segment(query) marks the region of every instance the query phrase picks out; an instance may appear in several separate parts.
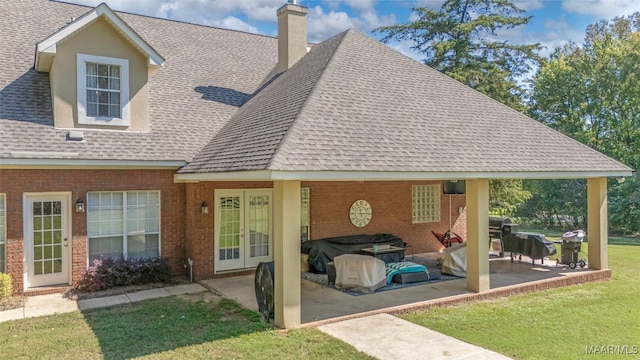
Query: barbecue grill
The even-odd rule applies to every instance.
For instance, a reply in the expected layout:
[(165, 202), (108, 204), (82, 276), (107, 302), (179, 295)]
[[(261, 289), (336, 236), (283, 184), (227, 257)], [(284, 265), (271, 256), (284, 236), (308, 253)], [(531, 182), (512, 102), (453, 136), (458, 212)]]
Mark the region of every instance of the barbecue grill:
[(489, 245), (491, 249), (491, 239), (499, 239), (501, 247), (500, 253), (500, 257), (504, 256), (504, 250), (503, 252), (504, 245), (503, 240), (504, 236), (518, 232), (518, 224), (512, 223), (510, 219), (506, 217), (489, 217)]

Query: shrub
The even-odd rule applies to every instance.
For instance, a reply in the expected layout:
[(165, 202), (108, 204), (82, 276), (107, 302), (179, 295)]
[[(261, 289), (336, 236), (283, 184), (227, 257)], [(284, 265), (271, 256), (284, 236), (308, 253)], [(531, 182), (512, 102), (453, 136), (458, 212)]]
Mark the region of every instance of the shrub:
[(102, 258), (94, 260), (92, 266), (88, 268), (80, 279), (74, 286), (75, 289), (84, 292), (92, 292), (117, 287), (155, 283), (161, 283), (166, 284), (172, 282), (171, 271), (168, 260), (163, 258), (142, 259), (136, 258), (121, 258)]
[(12, 279), (8, 274), (0, 272), (0, 303), (4, 303), (6, 301), (12, 296), (13, 292)]

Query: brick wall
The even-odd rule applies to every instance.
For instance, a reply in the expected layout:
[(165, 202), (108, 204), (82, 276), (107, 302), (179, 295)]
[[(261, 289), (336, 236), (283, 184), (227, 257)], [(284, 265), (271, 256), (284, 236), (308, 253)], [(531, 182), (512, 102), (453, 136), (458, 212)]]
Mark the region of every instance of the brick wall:
[[(425, 184), (442, 184), (442, 181), (434, 181), (410, 182), (406, 181), (388, 182), (350, 182), (302, 182), (301, 186), (310, 188), (310, 209), (311, 239), (360, 234), (391, 233), (399, 236), (412, 245), (414, 253), (438, 251), (444, 248), (431, 233), (432, 230), (442, 233), (449, 229), (450, 220), (454, 232), (466, 239), (466, 229), (465, 196), (441, 194), (441, 220), (437, 223), (412, 224), (412, 185)], [(229, 276), (229, 273), (214, 275), (214, 247), (216, 202), (213, 193), (217, 189), (235, 189), (272, 188), (272, 182), (211, 182), (186, 184), (186, 254), (194, 260), (194, 275), (199, 279), (224, 276)], [(349, 218), (349, 209), (355, 200), (366, 199), (372, 207), (373, 216), (371, 222), (363, 228), (358, 228), (352, 225)], [(201, 214), (201, 205), (204, 200), (209, 204), (209, 214), (205, 215)], [(458, 211), (459, 206), (464, 209), (461, 215)], [(451, 213), (448, 205), (451, 198)]]
[[(409, 182), (405, 181), (391, 182), (351, 182), (304, 182), (301, 186), (310, 188), (310, 203), (311, 239), (318, 239), (337, 236), (362, 234), (389, 233), (399, 236), (412, 246), (415, 253), (438, 251), (444, 248), (431, 233), (431, 229), (442, 234), (449, 228), (450, 221), (454, 232), (466, 239), (466, 228), (465, 197), (458, 195), (449, 195), (441, 194), (441, 220), (437, 223), (428, 223), (412, 224), (412, 185), (431, 184), (442, 184), (442, 181)], [(362, 228), (358, 228), (352, 225), (349, 218), (349, 209), (352, 203), (360, 199), (367, 200), (372, 208), (372, 219), (368, 225)], [(462, 216), (458, 211), (459, 206), (463, 208)], [(449, 199), (451, 199), (451, 212), (449, 206)]]
[[(24, 193), (51, 192), (72, 192), (72, 207), (78, 197), (85, 200), (88, 191), (161, 190), (161, 240), (162, 256), (169, 257), (175, 274), (188, 274), (187, 258), (194, 259), (194, 279), (210, 278), (214, 276), (214, 245), (216, 203), (213, 192), (217, 189), (241, 189), (272, 188), (272, 182), (219, 182), (174, 184), (172, 170), (0, 170), (1, 192), (6, 193), (7, 211), (7, 272), (12, 275), (15, 289), (20, 292), (23, 288), (24, 243), (23, 238), (22, 202)], [(358, 234), (392, 233), (401, 237), (412, 246), (415, 253), (441, 250), (442, 246), (429, 231), (445, 232), (452, 225), (453, 231), (466, 238), (466, 213), (458, 214), (458, 207), (465, 207), (465, 197), (441, 194), (441, 221), (437, 223), (411, 224), (411, 206), (412, 184), (442, 184), (441, 181), (410, 182), (406, 181), (388, 182), (350, 182), (303, 182), (301, 186), (310, 188), (310, 218), (312, 239)], [(72, 281), (76, 281), (87, 266), (86, 213), (72, 212)], [(363, 228), (357, 228), (350, 223), (348, 212), (351, 204), (358, 199), (365, 199), (372, 205), (373, 216), (371, 222)], [(201, 204), (205, 201), (209, 204), (209, 214), (201, 214)], [(236, 273), (228, 273), (215, 276), (228, 276)]]
[(19, 294), (24, 287), (23, 278), (24, 247), (23, 232), (23, 193), (60, 192), (71, 192), (72, 217), (71, 222), (72, 232), (71, 236), (72, 254), (72, 282), (76, 281), (87, 266), (86, 213), (78, 213), (74, 212), (75, 200), (82, 198), (86, 205), (86, 192), (94, 191), (160, 190), (161, 199), (161, 248), (162, 256), (170, 258), (173, 270), (183, 274), (182, 262), (185, 257), (184, 217), (185, 184), (173, 184), (174, 171), (170, 170), (24, 170), (2, 169), (0, 173), (0, 192), (6, 193), (7, 211), (7, 273), (11, 274), (14, 282), (14, 287)]

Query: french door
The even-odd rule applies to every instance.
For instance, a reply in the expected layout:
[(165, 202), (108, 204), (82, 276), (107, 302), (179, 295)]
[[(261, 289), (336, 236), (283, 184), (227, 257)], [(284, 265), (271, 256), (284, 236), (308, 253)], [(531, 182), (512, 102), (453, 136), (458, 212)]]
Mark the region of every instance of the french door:
[(26, 287), (44, 286), (69, 283), (70, 256), (69, 221), (69, 194), (35, 194), (33, 195), (25, 195), (24, 208), (24, 235), (27, 276)]
[(221, 271), (256, 267), (261, 262), (271, 261), (273, 257), (272, 250), (273, 243), (272, 214), (272, 189), (263, 190), (215, 190), (215, 197), (216, 201), (215, 214), (215, 272)]

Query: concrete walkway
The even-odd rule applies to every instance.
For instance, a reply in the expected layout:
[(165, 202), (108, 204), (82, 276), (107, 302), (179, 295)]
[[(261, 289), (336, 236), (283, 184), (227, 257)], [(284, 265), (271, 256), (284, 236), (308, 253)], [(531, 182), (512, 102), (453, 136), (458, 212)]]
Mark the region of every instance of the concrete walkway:
[[(379, 314), (370, 316), (342, 321), (319, 326), (320, 330), (355, 347), (356, 349), (381, 360), (391, 360), (430, 359), (435, 360), (474, 359), (486, 360), (491, 359), (501, 360), (509, 358), (499, 354), (459, 340), (387, 314)], [(123, 304), (156, 298), (207, 291), (201, 284), (189, 284), (146, 290), (119, 295), (81, 300), (72, 300), (65, 298), (60, 294), (45, 295), (26, 297), (25, 305), (21, 308), (10, 310), (0, 311), (0, 322), (40, 316), (44, 316)], [(235, 299), (252, 309), (257, 306), (255, 299)]]
[(459, 340), (443, 334), (387, 314), (380, 314), (371, 316), (347, 320), (317, 327), (322, 331), (336, 338), (353, 346), (360, 351), (381, 360), (406, 360), (415, 359), (448, 360), (461, 359), (498, 360), (511, 359), (505, 356)]
[(180, 285), (146, 290), (125, 294), (96, 298), (81, 300), (73, 300), (63, 297), (62, 294), (55, 294), (26, 297), (26, 301), (24, 306), (20, 308), (4, 311), (0, 311), (0, 322), (40, 316), (52, 315), (56, 314), (116, 305), (140, 301), (148, 299), (207, 291), (208, 290), (199, 284), (193, 283), (192, 284)]

